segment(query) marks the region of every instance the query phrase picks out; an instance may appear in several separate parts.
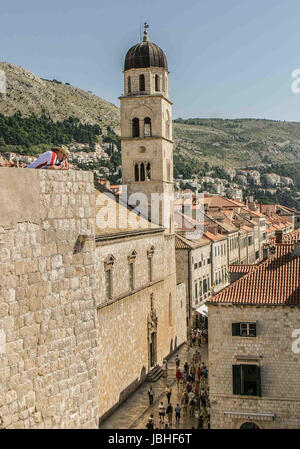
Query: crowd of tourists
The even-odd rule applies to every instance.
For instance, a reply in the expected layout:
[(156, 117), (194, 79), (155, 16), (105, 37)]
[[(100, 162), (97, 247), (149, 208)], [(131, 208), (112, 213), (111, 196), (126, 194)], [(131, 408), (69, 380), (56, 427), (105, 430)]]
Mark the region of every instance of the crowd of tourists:
[[(179, 355), (176, 355), (175, 360), (176, 369), (175, 392), (177, 399), (172, 406), (172, 397), (173, 393), (172, 388), (168, 383), (165, 387), (165, 400), (161, 400), (158, 406), (158, 421), (157, 425), (155, 424), (154, 415), (150, 415), (146, 428), (150, 429), (159, 428), (171, 428), (175, 425), (177, 428), (184, 417), (197, 418), (197, 429), (202, 429), (205, 423), (207, 428), (210, 428), (210, 416), (209, 387), (207, 386), (208, 376), (208, 370), (206, 364), (201, 359), (201, 351), (200, 353), (201, 344), (206, 343), (208, 338), (207, 330), (192, 330), (188, 343), (190, 347), (194, 351), (192, 355), (190, 364), (187, 360), (182, 366)], [(149, 399), (149, 405), (153, 405), (153, 390), (151, 386), (148, 391)], [(163, 364), (164, 373), (168, 372), (166, 359)]]

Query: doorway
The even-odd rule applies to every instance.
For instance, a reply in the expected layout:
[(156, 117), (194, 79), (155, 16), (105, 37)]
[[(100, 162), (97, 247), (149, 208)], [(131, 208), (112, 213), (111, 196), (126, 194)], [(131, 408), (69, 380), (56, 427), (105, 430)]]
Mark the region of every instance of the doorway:
[(157, 362), (156, 357), (157, 350), (156, 345), (156, 332), (152, 332), (150, 335), (150, 341), (149, 352), (149, 356), (150, 368), (155, 367)]

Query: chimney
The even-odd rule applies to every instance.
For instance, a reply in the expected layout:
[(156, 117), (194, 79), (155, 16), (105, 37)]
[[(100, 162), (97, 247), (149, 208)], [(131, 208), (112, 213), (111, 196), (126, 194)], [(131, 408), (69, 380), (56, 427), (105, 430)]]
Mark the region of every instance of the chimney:
[(282, 230), (276, 230), (275, 233), (275, 240), (276, 244), (278, 244), (282, 243), (282, 238), (283, 234)]
[(263, 248), (262, 255), (263, 261), (267, 260), (270, 256), (270, 245), (268, 244), (264, 245)]
[(299, 257), (300, 255), (300, 240), (294, 242), (294, 248), (292, 252), (292, 256), (295, 257)]

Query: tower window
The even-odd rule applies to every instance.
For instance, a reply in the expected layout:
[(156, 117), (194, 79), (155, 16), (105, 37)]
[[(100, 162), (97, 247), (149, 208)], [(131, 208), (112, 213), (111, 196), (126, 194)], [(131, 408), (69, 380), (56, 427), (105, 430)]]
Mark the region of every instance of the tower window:
[(152, 135), (151, 128), (151, 119), (148, 117), (147, 116), (144, 120), (144, 137), (150, 137)]
[(134, 118), (132, 121), (132, 136), (134, 137), (138, 137), (140, 136), (139, 129), (139, 120), (138, 118)]
[(135, 163), (134, 168), (134, 173), (135, 181), (139, 181), (139, 167), (138, 163)]
[(160, 91), (160, 77), (157, 75), (155, 75), (155, 91)]
[(134, 290), (134, 263), (129, 263), (129, 284), (130, 290)]
[(131, 78), (129, 75), (127, 82), (128, 80), (128, 84), (127, 87), (128, 93), (131, 93)]
[(145, 164), (142, 162), (140, 165), (140, 179), (141, 181), (145, 181)]
[(145, 91), (145, 78), (144, 74), (141, 74), (139, 77), (139, 85), (140, 89), (138, 90), (142, 91)]
[(150, 181), (151, 179), (151, 164), (148, 162), (146, 166), (146, 179)]

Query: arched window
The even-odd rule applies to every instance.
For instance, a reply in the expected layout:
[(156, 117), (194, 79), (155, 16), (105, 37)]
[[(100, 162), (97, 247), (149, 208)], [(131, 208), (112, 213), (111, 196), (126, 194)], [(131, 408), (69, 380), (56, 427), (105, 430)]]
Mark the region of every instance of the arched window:
[(138, 90), (142, 91), (145, 91), (145, 78), (144, 74), (141, 74), (139, 77), (139, 85), (140, 89)]
[(170, 118), (168, 110), (166, 112), (165, 132), (167, 140), (168, 139), (170, 139)]
[(141, 181), (145, 181), (145, 164), (142, 162), (140, 165), (140, 179)]
[(160, 77), (157, 75), (155, 75), (155, 91), (160, 91)]
[(139, 120), (138, 118), (134, 118), (132, 121), (132, 136), (134, 137), (138, 137), (140, 136), (139, 129)]
[(138, 163), (135, 163), (134, 168), (134, 173), (135, 181), (139, 181), (139, 167)]
[(148, 162), (146, 166), (146, 178), (149, 182), (151, 179), (151, 164)]
[(131, 93), (131, 78), (129, 75), (127, 82), (128, 80), (128, 84), (127, 87), (128, 93)]
[(144, 120), (144, 137), (150, 137), (152, 135), (151, 128), (151, 119), (148, 117), (147, 116)]

